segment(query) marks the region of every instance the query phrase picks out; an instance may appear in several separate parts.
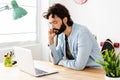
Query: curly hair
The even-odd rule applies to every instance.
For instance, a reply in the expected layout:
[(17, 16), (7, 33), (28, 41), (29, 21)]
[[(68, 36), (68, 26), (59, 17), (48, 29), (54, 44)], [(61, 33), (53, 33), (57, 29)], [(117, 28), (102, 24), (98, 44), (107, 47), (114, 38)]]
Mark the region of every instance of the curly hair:
[(53, 19), (55, 15), (62, 19), (65, 17), (69, 18), (68, 19), (67, 24), (70, 26), (74, 25), (73, 24), (73, 22), (71, 18), (70, 19), (70, 15), (68, 9), (64, 6), (58, 3), (55, 4), (49, 7), (48, 12), (44, 12), (43, 15), (44, 18), (49, 19), (49, 16), (52, 15)]

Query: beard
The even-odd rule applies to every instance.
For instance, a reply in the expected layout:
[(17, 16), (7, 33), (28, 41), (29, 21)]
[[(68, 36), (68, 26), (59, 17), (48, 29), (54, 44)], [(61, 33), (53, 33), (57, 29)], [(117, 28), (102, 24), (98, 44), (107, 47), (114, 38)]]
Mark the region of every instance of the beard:
[(65, 31), (66, 29), (66, 27), (64, 23), (62, 21), (62, 24), (60, 28), (60, 29), (53, 28), (54, 31), (56, 35), (58, 35)]

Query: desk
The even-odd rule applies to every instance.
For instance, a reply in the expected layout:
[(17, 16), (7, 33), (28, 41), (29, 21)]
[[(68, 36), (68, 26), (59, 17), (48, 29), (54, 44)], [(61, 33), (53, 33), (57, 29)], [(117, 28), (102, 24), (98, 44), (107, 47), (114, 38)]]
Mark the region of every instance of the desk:
[(58, 73), (44, 76), (40, 77), (35, 77), (20, 71), (19, 70), (17, 67), (17, 65), (15, 65), (12, 67), (4, 67), (3, 64), (0, 64), (0, 80), (105, 80), (104, 77), (104, 71), (100, 69), (88, 68), (86, 68), (86, 69), (82, 71), (78, 71), (66, 68), (61, 66), (55, 65), (51, 64), (53, 63), (40, 61), (35, 61), (35, 63), (37, 63), (41, 65), (52, 69), (53, 68), (58, 70)]

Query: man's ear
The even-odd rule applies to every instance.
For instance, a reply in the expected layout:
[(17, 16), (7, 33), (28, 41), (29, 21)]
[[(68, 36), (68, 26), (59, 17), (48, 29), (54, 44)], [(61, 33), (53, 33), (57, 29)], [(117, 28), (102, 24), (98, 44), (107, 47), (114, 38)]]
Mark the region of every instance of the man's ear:
[(64, 17), (63, 20), (64, 23), (66, 24), (68, 20), (67, 17)]

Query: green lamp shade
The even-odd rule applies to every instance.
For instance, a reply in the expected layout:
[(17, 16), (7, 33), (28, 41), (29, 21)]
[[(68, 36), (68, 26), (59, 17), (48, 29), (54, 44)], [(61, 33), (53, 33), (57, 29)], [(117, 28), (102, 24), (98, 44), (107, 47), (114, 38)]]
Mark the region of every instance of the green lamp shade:
[(15, 8), (13, 13), (14, 19), (17, 19), (22, 17), (26, 15), (27, 13), (23, 8), (19, 7), (17, 8)]
[(14, 10), (13, 15), (13, 16), (15, 20), (20, 18), (26, 15), (27, 13), (28, 12), (24, 9), (18, 6), (17, 2), (14, 0), (12, 0), (11, 3), (12, 6)]

